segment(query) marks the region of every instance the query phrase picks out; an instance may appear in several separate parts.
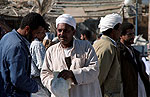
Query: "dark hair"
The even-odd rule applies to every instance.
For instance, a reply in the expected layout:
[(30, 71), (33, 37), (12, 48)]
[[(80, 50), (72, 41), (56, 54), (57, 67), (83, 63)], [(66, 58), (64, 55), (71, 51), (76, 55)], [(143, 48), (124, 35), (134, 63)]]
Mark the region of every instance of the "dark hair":
[(97, 38), (102, 38), (100, 37), (104, 34), (101, 33), (99, 34), (98, 34)]
[(102, 32), (103, 34), (104, 35), (109, 36), (113, 29), (111, 28), (107, 29), (107, 30)]
[(92, 35), (92, 32), (88, 30), (83, 30), (81, 33), (81, 34), (86, 36), (89, 41)]
[(44, 27), (45, 28), (47, 26), (45, 21), (41, 15), (37, 13), (32, 12), (32, 13), (27, 14), (22, 20), (20, 26), (21, 29), (23, 29), (27, 26), (29, 26), (31, 30), (35, 30), (36, 29), (40, 26)]
[(134, 25), (128, 22), (124, 23), (123, 23), (121, 27), (121, 35), (126, 35), (127, 32), (125, 31), (128, 29), (134, 29)]
[(118, 30), (120, 25), (120, 23), (119, 23), (115, 25), (113, 29)]
[[(72, 31), (75, 30), (73, 26), (71, 26)], [(70, 26), (70, 25), (69, 24), (69, 26)]]

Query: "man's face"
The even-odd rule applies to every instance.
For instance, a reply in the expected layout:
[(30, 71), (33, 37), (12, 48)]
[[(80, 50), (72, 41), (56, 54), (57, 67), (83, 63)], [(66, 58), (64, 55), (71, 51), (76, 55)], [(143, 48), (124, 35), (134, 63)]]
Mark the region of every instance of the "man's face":
[(81, 40), (85, 40), (84, 35), (82, 33), (80, 37)]
[(41, 42), (43, 40), (46, 35), (45, 34), (46, 30), (42, 27), (40, 26), (37, 30), (33, 30), (35, 31), (34, 34), (35, 38), (38, 38)]
[(40, 26), (36, 29), (32, 31), (30, 29), (27, 36), (27, 39), (30, 41), (28, 42), (32, 42), (35, 38), (38, 38), (41, 42), (43, 40), (45, 36), (45, 32), (46, 32), (44, 28), (41, 26)]
[(62, 44), (66, 46), (70, 45), (71, 44), (73, 39), (73, 35), (75, 34), (75, 30), (73, 30), (71, 26), (67, 24), (63, 23), (59, 23), (61, 24), (58, 24), (57, 29), (57, 34), (58, 38), (61, 43)]
[(114, 39), (116, 42), (119, 38), (121, 33), (121, 24), (119, 24), (119, 27), (116, 31), (114, 28)]
[(134, 43), (135, 33), (134, 34), (134, 29), (127, 29), (126, 32), (128, 32), (124, 35), (123, 35), (120, 37), (121, 39), (124, 43), (125, 44), (130, 45)]

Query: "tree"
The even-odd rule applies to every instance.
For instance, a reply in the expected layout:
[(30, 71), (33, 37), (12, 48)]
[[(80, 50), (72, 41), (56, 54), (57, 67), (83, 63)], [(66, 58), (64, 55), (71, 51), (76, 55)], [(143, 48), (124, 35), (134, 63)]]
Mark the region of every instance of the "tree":
[(42, 15), (43, 16), (46, 12), (47, 14), (47, 11), (51, 9), (52, 3), (53, 5), (54, 0), (35, 0), (36, 3), (39, 9), (38, 8), (38, 13)]

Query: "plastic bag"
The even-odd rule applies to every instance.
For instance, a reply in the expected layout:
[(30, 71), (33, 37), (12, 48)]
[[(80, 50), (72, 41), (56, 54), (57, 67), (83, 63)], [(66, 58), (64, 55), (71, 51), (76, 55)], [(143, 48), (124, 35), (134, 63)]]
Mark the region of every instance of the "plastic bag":
[(69, 90), (71, 87), (71, 82), (70, 84), (69, 80), (66, 80), (62, 78), (57, 78), (57, 77), (59, 73), (60, 72), (54, 72), (54, 80), (53, 78), (51, 86), (52, 92), (56, 97), (69, 97)]

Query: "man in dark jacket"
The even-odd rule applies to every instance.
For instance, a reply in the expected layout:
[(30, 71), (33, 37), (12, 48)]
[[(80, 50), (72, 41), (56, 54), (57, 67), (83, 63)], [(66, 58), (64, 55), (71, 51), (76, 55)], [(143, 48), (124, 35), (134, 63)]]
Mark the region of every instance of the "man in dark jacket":
[(120, 40), (118, 43), (118, 49), (121, 66), (121, 74), (123, 83), (123, 87), (124, 97), (149, 97), (150, 95), (150, 85), (149, 81), (148, 76), (145, 71), (145, 66), (141, 59), (140, 54), (137, 50), (132, 47), (131, 44), (133, 44), (134, 38), (135, 37), (134, 32), (134, 26), (130, 23), (123, 23), (122, 26)]
[(7, 94), (7, 97), (30, 97), (31, 94), (29, 93), (33, 93), (38, 91), (38, 86), (36, 82), (32, 79), (30, 78), (31, 66), (31, 56), (29, 50), (29, 40), (30, 42), (35, 38), (35, 34), (41, 32), (41, 33), (45, 33), (45, 28), (46, 23), (41, 15), (36, 13), (29, 13), (23, 18), (19, 29), (17, 30), (15, 30), (15, 29), (10, 32), (7, 33), (9, 34), (4, 35), (0, 42), (0, 69), (2, 78), (3, 86), (1, 87), (0, 88), (4, 88), (4, 90), (3, 94)]

